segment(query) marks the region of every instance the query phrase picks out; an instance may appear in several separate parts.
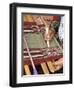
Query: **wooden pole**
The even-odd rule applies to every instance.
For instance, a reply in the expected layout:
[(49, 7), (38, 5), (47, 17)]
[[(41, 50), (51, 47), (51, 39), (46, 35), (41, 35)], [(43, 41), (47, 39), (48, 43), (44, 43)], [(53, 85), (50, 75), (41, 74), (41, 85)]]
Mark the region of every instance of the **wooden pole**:
[(33, 59), (30, 53), (30, 50), (29, 50), (27, 42), (25, 37), (24, 35), (24, 40), (28, 53), (28, 54), (30, 58), (31, 63), (33, 68), (33, 74), (36, 75), (37, 73), (37, 71), (34, 64)]
[[(45, 32), (47, 36), (49, 33), (49, 28), (47, 24), (44, 20), (42, 16), (40, 17), (43, 23), (45, 24), (45, 28), (46, 32)], [(47, 41), (46, 39), (48, 48), (50, 47), (50, 43), (48, 38)], [(48, 35), (48, 37), (49, 37), (49, 36)]]

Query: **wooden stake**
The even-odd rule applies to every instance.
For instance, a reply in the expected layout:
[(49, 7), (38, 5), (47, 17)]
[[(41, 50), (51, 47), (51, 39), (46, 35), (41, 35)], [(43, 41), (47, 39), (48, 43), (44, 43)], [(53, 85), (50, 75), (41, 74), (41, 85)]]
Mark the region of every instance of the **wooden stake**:
[(48, 61), (47, 64), (49, 69), (53, 74), (55, 71), (55, 69), (51, 61)]
[(37, 74), (37, 71), (35, 66), (31, 55), (29, 50), (27, 42), (25, 37), (24, 35), (24, 40), (27, 50), (31, 63), (33, 68), (34, 74)]
[(46, 63), (41, 63), (42, 71), (43, 69), (44, 74), (49, 74), (48, 67), (47, 69)]
[(28, 65), (24, 65), (24, 68), (26, 75), (31, 75), (31, 73)]

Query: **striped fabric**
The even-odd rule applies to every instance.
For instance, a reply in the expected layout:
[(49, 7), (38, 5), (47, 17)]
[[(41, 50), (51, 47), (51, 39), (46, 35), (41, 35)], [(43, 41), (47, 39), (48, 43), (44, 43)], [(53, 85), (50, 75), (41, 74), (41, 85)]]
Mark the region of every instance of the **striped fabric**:
[[(30, 54), (31, 54), (33, 59), (39, 59), (37, 58), (41, 59), (40, 58), (48, 57), (48, 58), (62, 55), (62, 52), (61, 54), (60, 49), (56, 48), (51, 48), (50, 50), (46, 50), (44, 47), (43, 49), (37, 48), (30, 48), (29, 51), (30, 49)], [(30, 59), (30, 58), (28, 54), (27, 49), (24, 49), (23, 54), (24, 56), (23, 57), (25, 60)], [(57, 51), (58, 51), (58, 52), (57, 53)]]
[[(31, 56), (32, 54), (32, 58), (36, 58), (43, 57), (43, 54), (41, 50), (39, 49), (29, 49), (30, 51)], [(23, 55), (24, 53), (24, 59), (30, 58), (29, 57), (27, 50), (28, 49), (24, 49)]]

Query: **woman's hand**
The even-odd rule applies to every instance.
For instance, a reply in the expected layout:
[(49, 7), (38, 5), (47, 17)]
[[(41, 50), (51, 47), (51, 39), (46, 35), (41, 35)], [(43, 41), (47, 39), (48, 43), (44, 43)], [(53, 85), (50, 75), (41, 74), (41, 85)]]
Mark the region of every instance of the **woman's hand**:
[(52, 40), (52, 38), (53, 38), (55, 34), (54, 31), (49, 30), (48, 33), (45, 33), (45, 40)]
[(61, 58), (56, 61), (49, 61), (48, 65), (49, 63), (49, 68), (52, 73), (56, 73), (54, 72), (61, 70), (59, 69), (63, 68), (63, 57)]

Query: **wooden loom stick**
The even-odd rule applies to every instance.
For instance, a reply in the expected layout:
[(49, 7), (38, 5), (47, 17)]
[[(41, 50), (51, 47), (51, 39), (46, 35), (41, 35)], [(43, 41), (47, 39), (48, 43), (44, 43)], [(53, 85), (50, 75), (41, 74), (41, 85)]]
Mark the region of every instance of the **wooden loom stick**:
[(55, 69), (51, 61), (48, 61), (47, 64), (49, 69), (53, 74), (55, 71)]
[(24, 67), (26, 75), (31, 75), (31, 73), (28, 65), (24, 65)]
[[(46, 28), (45, 27), (46, 31), (46, 34), (50, 33), (49, 32), (48, 26), (44, 20), (43, 17), (40, 17), (43, 23), (45, 24)], [(48, 39), (47, 41), (46, 39), (48, 48), (50, 47), (50, 43)]]
[(33, 69), (34, 74), (37, 74), (37, 71), (34, 64), (32, 57), (29, 50), (27, 42), (25, 37), (24, 35), (24, 40), (28, 53), (28, 54), (30, 58), (30, 59)]
[(43, 69), (44, 74), (49, 74), (49, 72), (45, 62), (41, 63), (42, 71)]

